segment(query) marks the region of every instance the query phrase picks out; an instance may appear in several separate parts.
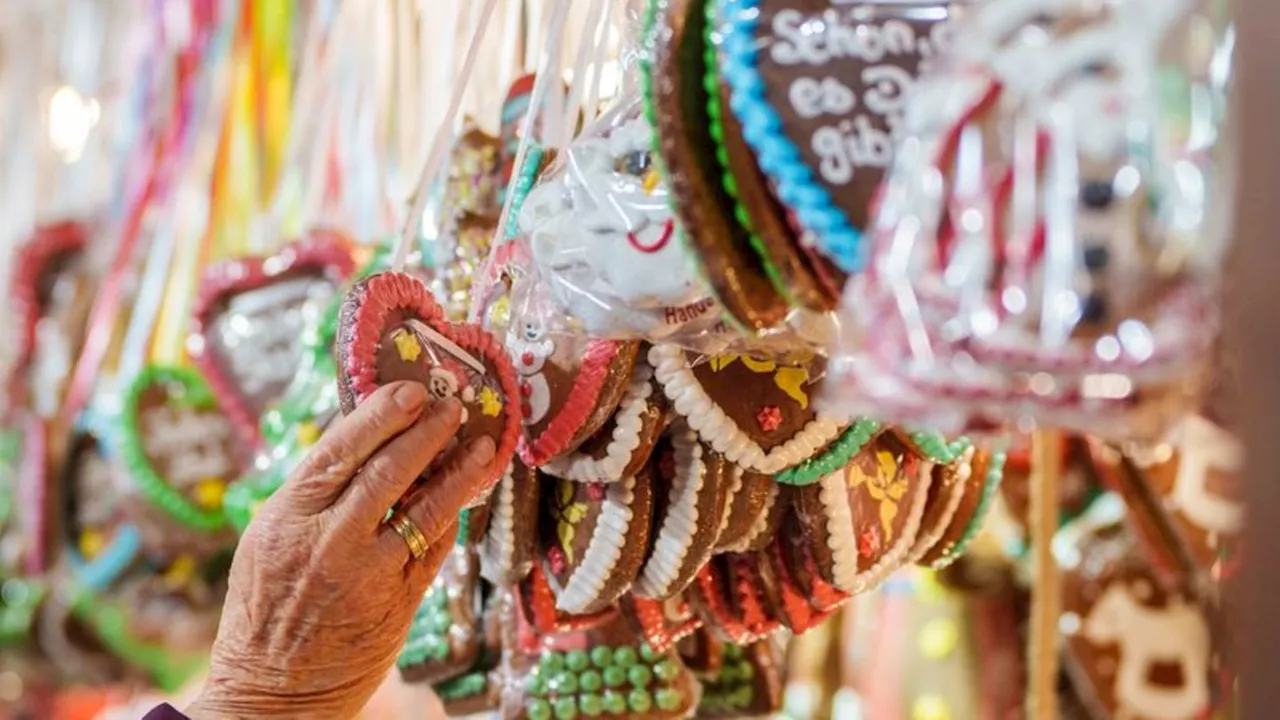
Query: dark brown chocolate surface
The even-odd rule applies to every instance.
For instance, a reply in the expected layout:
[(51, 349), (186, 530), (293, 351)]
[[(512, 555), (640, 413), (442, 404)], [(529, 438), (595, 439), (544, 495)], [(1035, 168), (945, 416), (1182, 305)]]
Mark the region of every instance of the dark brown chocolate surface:
[[(653, 383), (652, 391), (646, 406), (640, 415), (641, 429), (638, 435), (640, 441), (620, 476), (624, 478), (634, 476), (648, 463), (658, 439), (668, 420), (668, 404), (661, 388)], [(580, 445), (576, 452), (598, 460), (605, 458), (616, 427), (616, 414), (621, 407), (609, 418), (602, 427)]]
[(397, 381), (414, 381), (426, 386), (434, 398), (455, 397), (461, 401), (464, 411), (464, 420), (457, 436), (458, 443), (463, 445), (475, 437), (488, 436), (499, 445), (506, 425), (506, 402), (495, 365), (480, 353), (468, 353), (470, 359), (485, 367), (482, 375), (473, 366), (407, 323), (408, 317), (403, 311), (393, 311), (389, 316), (376, 356), (377, 384), (382, 385)]
[(816, 355), (804, 362), (790, 363), (754, 360), (748, 356), (722, 355), (703, 358), (689, 350), (687, 355), (695, 377), (710, 397), (742, 431), (746, 433), (767, 452), (789, 440), (816, 417), (814, 401), (818, 381), (825, 373), (825, 360)]
[(306, 329), (323, 311), (337, 289), (320, 268), (273, 279), (269, 285), (236, 293), (219, 304), (213, 313), (205, 339), (223, 371), (234, 380), (242, 398), (258, 417), (281, 398), (296, 375)]
[(659, 4), (654, 35), (653, 92), (662, 157), (673, 196), (678, 199), (676, 210), (687, 240), (699, 255), (703, 269), (717, 296), (728, 312), (746, 326), (758, 329), (770, 327), (783, 320), (787, 309), (785, 301), (772, 287), (742, 228), (732, 221), (732, 202), (724, 190), (715, 159), (707, 114), (707, 96), (703, 81), (705, 66), (702, 37), (706, 21), (703, 3), (692, 0), (664, 0)]
[(873, 196), (892, 158), (894, 141), (905, 128), (901, 128), (905, 100), (923, 64), (944, 50), (950, 29), (942, 22), (948, 15), (950, 2), (843, 5), (826, 0), (763, 0), (760, 5), (759, 38), (762, 48), (757, 58), (768, 103), (783, 117), (783, 133), (790, 138), (818, 182), (842, 208), (856, 228), (866, 228)]
[[(742, 470), (734, 469), (730, 472), (741, 472), (741, 487), (730, 500), (727, 522), (716, 543), (716, 551), (723, 551), (735, 548), (750, 535), (762, 515), (774, 513), (774, 506), (779, 502), (776, 497), (773, 504), (769, 502), (776, 491), (776, 484), (772, 476)], [(772, 534), (766, 531), (755, 539), (756, 543), (767, 543), (767, 536)], [(759, 549), (755, 547), (747, 549)]]
[[(962, 489), (963, 494), (954, 514), (939, 540), (920, 558), (920, 564), (925, 565), (935, 562), (953, 551), (955, 547), (971, 530), (972, 523), (981, 519), (975, 517), (983, 498), (987, 493), (988, 478), (992, 457), (988, 451), (975, 450), (970, 465), (970, 474)], [(935, 469), (934, 486), (946, 484), (948, 479), (956, 476), (956, 463)], [(939, 503), (934, 502), (935, 495), (932, 489), (921, 532), (926, 533), (934, 521), (932, 514), (938, 512), (935, 504), (946, 504), (939, 495)]]

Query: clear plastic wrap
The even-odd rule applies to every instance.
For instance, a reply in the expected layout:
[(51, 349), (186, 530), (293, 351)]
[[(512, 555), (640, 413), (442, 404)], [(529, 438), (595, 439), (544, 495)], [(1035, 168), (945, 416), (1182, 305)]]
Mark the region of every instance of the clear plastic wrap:
[(878, 197), (868, 271), (849, 282), (843, 302), (842, 331), (826, 401), (846, 410), (949, 430), (966, 430), (1028, 420), (1115, 438), (1156, 437), (1197, 399), (1217, 325), (1215, 288), (1228, 235), (1219, 218), (1225, 200), (1216, 156), (1230, 62), (1228, 44), (1215, 23), (1188, 1), (1132, 0), (1097, 6), (1054, 0), (995, 0), (976, 10), (959, 30), (951, 65), (919, 83), (905, 119), (908, 132)]

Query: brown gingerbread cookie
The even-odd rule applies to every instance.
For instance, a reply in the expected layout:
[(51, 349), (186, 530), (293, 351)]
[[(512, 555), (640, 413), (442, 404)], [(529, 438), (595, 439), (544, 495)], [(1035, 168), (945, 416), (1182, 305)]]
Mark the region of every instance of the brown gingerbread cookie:
[(654, 490), (655, 500), (655, 528), (651, 551), (635, 584), (635, 593), (642, 598), (660, 600), (679, 594), (711, 556), (725, 521), (731, 468), (727, 461), (698, 440), (696, 435), (684, 422), (678, 421), (672, 425), (669, 436), (655, 454)]
[(456, 397), (463, 405), (463, 422), (456, 438), (461, 444), (480, 436), (490, 436), (497, 449), (492, 474), (476, 493), (475, 501), (483, 498), (504, 473), (515, 451), (520, 428), (519, 390), (514, 369), (500, 342), (478, 326), (448, 323), (441, 307), (418, 279), (402, 273), (386, 272), (361, 280), (348, 292), (341, 310), (336, 352), (340, 366), (339, 395), (345, 414), (380, 386), (395, 381), (416, 381), (427, 387), (435, 398)]
[(780, 622), (794, 633), (801, 634), (815, 627), (841, 607), (851, 595), (823, 580), (813, 553), (813, 543), (793, 512), (788, 512), (784, 517), (773, 542), (759, 553), (758, 571), (762, 596)]
[(912, 553), (914, 562), (936, 569), (942, 569), (963, 555), (971, 541), (978, 535), (1002, 481), (1005, 454), (971, 447), (961, 459), (935, 467), (934, 488), (953, 486), (951, 491), (955, 492), (958, 485), (960, 496), (949, 518), (944, 519), (949, 504), (954, 501), (954, 497), (935, 496), (931, 490), (922, 527), (926, 528)]
[(752, 250), (747, 232), (733, 219), (733, 202), (725, 190), (714, 154), (704, 85), (705, 65), (703, 38), (706, 21), (703, 3), (697, 0), (650, 0), (646, 29), (651, 55), (643, 74), (647, 109), (659, 137), (659, 148), (677, 217), (689, 232), (683, 234), (700, 260), (704, 275), (729, 315), (746, 328), (759, 331), (782, 322), (788, 305), (770, 281), (760, 257)]
[(539, 515), (539, 488), (537, 471), (529, 468), (516, 457), (490, 496), (488, 519), (483, 536), (478, 544), (482, 577), (500, 587), (508, 587), (517, 583), (526, 576), (533, 564), (536, 552)]
[(671, 345), (654, 345), (647, 354), (657, 379), (674, 410), (703, 441), (736, 465), (756, 473), (775, 474), (806, 461), (820, 452), (839, 435), (848, 421), (817, 407), (814, 402), (827, 361), (811, 352), (789, 353), (780, 357), (763, 353), (726, 352), (708, 357)]
[(916, 454), (897, 431), (890, 430), (877, 435), (841, 469), (826, 476), (818, 483), (797, 489), (795, 499), (796, 516), (805, 532), (822, 579), (848, 592), (858, 594), (874, 587), (903, 563), (917, 539), (933, 479), (933, 464)]
[(581, 483), (547, 477), (542, 485), (544, 507), (541, 518), (542, 555), (548, 579), (557, 597), (556, 609), (571, 614), (590, 614), (612, 606), (623, 593), (630, 589), (645, 563), (655, 502), (655, 493), (649, 468), (644, 468), (641, 473), (616, 483)]
[(480, 713), (497, 711), (500, 705), (499, 686), (491, 677), (500, 664), (502, 655), (504, 627), (514, 624), (514, 607), (510, 592), (505, 592), (482, 585), (483, 607), (481, 620), (482, 642), (481, 652), (475, 663), (465, 673), (433, 685), (433, 690), (443, 703), (446, 715), (450, 717), (469, 717)]
[(686, 599), (711, 633), (725, 642), (740, 645), (751, 643), (771, 634), (781, 626), (773, 607), (767, 602), (761, 586), (758, 555), (754, 553), (723, 554), (713, 557), (701, 570), (685, 594)]
[(463, 674), (477, 662), (484, 647), (484, 635), (481, 621), (479, 560), (473, 548), (457, 544), (446, 560), (439, 574), (423, 598), (411, 624), (409, 635), (397, 659), (397, 666), (403, 679), (411, 683), (439, 683)]
[(725, 525), (716, 544), (716, 552), (744, 552), (762, 549), (771, 541), (787, 503), (779, 499), (783, 488), (769, 475), (746, 471), (736, 466), (731, 469), (732, 475), (728, 513)]
[(579, 482), (614, 482), (636, 475), (648, 462), (658, 438), (668, 421), (667, 400), (654, 382), (652, 369), (644, 359), (637, 360), (632, 377), (616, 410), (603, 426), (571, 453), (543, 464), (541, 470), (549, 475)]
[(772, 718), (781, 710), (784, 685), (784, 656), (774, 638), (766, 638), (745, 646), (726, 644), (721, 646), (722, 658), (719, 671), (714, 677), (703, 680), (703, 692), (698, 706), (697, 718), (731, 718), (735, 720), (750, 718)]

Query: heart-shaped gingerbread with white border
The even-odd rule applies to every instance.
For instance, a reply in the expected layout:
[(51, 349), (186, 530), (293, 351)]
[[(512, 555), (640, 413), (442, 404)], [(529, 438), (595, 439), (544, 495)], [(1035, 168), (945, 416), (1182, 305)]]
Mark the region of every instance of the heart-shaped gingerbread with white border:
[(416, 381), (427, 387), (435, 398), (456, 397), (463, 405), (463, 421), (456, 439), (462, 444), (484, 435), (493, 439), (497, 450), (491, 473), (472, 501), (482, 500), (501, 477), (515, 453), (520, 426), (516, 373), (500, 341), (477, 325), (451, 323), (426, 286), (414, 276), (398, 272), (384, 272), (362, 280), (348, 292), (340, 315), (337, 354), (340, 367), (339, 392), (342, 409), (347, 414), (381, 385), (399, 381)]

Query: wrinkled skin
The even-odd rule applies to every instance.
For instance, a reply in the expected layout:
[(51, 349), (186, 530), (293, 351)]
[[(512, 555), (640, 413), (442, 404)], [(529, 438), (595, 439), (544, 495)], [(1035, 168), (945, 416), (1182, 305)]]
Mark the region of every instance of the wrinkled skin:
[[(381, 388), (347, 416), (334, 424), (285, 484), (259, 511), (240, 543), (231, 571), (229, 589), (205, 687), (187, 712), (193, 719), (294, 717), (353, 718), (377, 690), (402, 645), (418, 603), (448, 554), (461, 508), (485, 478), (495, 452), (488, 437), (450, 451), (462, 408), (454, 399), (431, 402), (420, 384), (398, 383)], [(425, 558), (414, 561), (404, 540), (383, 522), (387, 509), (397, 503), (432, 542)], [(417, 478), (438, 454), (448, 452), (443, 468), (405, 498)]]

